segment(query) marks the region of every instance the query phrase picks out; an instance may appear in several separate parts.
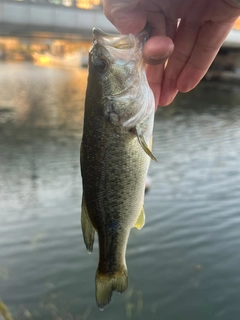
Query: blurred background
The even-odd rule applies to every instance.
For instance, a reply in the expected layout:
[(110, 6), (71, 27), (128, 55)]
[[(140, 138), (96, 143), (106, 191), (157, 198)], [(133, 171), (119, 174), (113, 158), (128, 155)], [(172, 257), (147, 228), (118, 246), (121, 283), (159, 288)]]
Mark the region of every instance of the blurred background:
[(141, 231), (132, 230), (127, 251), (127, 261), (129, 272), (129, 289), (122, 295), (114, 293), (111, 305), (102, 312), (96, 308), (94, 280), (98, 257), (97, 242), (92, 255), (88, 254), (83, 243), (80, 221), (81, 183), (79, 164), (79, 150), (81, 141), (88, 60), (88, 51), (91, 45), (91, 28), (97, 26), (108, 32), (115, 32), (114, 27), (104, 18), (101, 0), (42, 0), (0, 1), (0, 319), (32, 320), (121, 320), (125, 319), (206, 320), (220, 319), (229, 320), (238, 320), (240, 313), (239, 297), (240, 293), (240, 123), (240, 24), (238, 20), (203, 81), (189, 94), (180, 94), (169, 107), (157, 109), (155, 122), (153, 152), (159, 162), (151, 164), (149, 172), (150, 186), (145, 199), (146, 225)]

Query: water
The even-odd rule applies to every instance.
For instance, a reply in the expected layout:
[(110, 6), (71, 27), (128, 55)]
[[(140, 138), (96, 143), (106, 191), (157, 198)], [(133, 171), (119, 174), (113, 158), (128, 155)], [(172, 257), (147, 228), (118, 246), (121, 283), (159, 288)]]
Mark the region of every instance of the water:
[(81, 179), (79, 171), (79, 148), (82, 130), (83, 105), (87, 70), (45, 68), (28, 64), (1, 64), (0, 83), (0, 284), (0, 299), (7, 305), (15, 319), (53, 320), (140, 319), (189, 320), (211, 320), (215, 319), (238, 320), (240, 312), (239, 298), (240, 288), (240, 165), (240, 86), (229, 84), (202, 83), (189, 94), (179, 95), (172, 106), (158, 110), (155, 123), (153, 153), (159, 159), (157, 163), (152, 162), (149, 172), (151, 187), (145, 199), (146, 225), (141, 231), (132, 230), (127, 251), (127, 261), (129, 272), (129, 289), (122, 295), (114, 293), (111, 305), (102, 312), (96, 308), (94, 294), (94, 279), (98, 256), (96, 244), (93, 254), (89, 255), (84, 247), (80, 225)]

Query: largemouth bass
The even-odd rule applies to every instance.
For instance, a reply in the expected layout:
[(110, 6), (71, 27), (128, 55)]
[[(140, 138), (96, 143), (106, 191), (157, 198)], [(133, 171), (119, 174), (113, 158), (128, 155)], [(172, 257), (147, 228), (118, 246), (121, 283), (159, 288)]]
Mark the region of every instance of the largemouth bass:
[(89, 54), (89, 72), (85, 104), (84, 127), (81, 148), (81, 169), (83, 189), (81, 221), (84, 240), (88, 251), (92, 253), (95, 231), (98, 235), (99, 247), (99, 262), (96, 274), (96, 301), (101, 310), (110, 302), (113, 291), (123, 292), (127, 289), (128, 276), (125, 258), (126, 248), (131, 228), (135, 227), (140, 229), (144, 226), (145, 216), (143, 207), (144, 197), (145, 181), (151, 157), (155, 159), (150, 150), (152, 135), (154, 115), (154, 97), (146, 79), (145, 66), (142, 56), (143, 45), (149, 33), (145, 30), (137, 36), (129, 35), (109, 35), (94, 27), (93, 32), (93, 45)]

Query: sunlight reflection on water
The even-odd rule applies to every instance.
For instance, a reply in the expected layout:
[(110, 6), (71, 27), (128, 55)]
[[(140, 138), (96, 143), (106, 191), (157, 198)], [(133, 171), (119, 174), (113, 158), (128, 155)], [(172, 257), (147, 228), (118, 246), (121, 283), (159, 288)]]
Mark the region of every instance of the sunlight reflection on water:
[(240, 89), (231, 85), (222, 85), (211, 83), (202, 83), (191, 93), (179, 96), (171, 107), (159, 109), (156, 114), (153, 151), (159, 162), (152, 163), (149, 172), (152, 186), (145, 199), (146, 224), (141, 232), (133, 230), (130, 237), (127, 253), (127, 260), (129, 272), (129, 288), (124, 295), (114, 294), (112, 304), (101, 314), (95, 306), (94, 289), (94, 279), (98, 256), (96, 244), (92, 255), (88, 255), (83, 243), (80, 225), (81, 180), (79, 168), (79, 149), (81, 138), (83, 118), (83, 108), (87, 71), (74, 69), (44, 68), (26, 64), (1, 64), (0, 85), (0, 252), (0, 297), (10, 309), (15, 319), (104, 319), (166, 319), (189, 320), (236, 319), (240, 311), (239, 303), (240, 277), (239, 268), (240, 258), (239, 219), (240, 195)]

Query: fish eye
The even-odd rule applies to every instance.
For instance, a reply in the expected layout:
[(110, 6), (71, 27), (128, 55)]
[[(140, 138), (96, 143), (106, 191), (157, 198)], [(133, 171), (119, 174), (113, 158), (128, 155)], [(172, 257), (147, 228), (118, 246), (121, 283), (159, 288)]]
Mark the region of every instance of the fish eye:
[(96, 65), (97, 69), (100, 73), (105, 73), (108, 69), (109, 64), (107, 60), (103, 59), (99, 59), (99, 60)]

